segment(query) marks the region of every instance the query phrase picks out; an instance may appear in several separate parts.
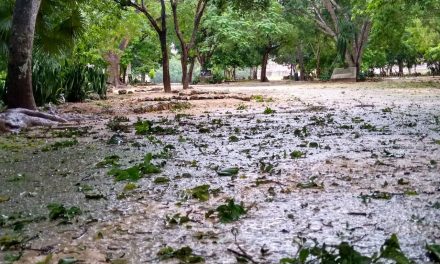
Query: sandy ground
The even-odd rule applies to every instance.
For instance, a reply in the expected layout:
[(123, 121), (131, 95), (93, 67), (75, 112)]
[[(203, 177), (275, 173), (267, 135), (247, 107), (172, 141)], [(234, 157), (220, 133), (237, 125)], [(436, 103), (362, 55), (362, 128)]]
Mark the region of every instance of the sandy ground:
[[(179, 263), (175, 259), (160, 261), (156, 252), (167, 246), (178, 248), (189, 246), (208, 263), (237, 263), (237, 256), (227, 249), (238, 250), (238, 244), (258, 263), (278, 263), (281, 258), (294, 256), (297, 250), (295, 239), (304, 238), (308, 246), (319, 244), (335, 245), (348, 240), (360, 253), (372, 255), (393, 232), (398, 236), (404, 253), (416, 263), (428, 263), (425, 244), (440, 243), (440, 171), (437, 164), (440, 160), (440, 111), (438, 107), (440, 96), (440, 83), (438, 79), (427, 78), (361, 83), (244, 83), (194, 87), (193, 91), (238, 94), (244, 98), (261, 94), (263, 102), (232, 99), (190, 100), (191, 108), (139, 113), (137, 109), (145, 109), (162, 103), (148, 100), (172, 97), (151, 87), (132, 87), (133, 94), (109, 96), (109, 100), (63, 105), (60, 111), (84, 115), (84, 122), (73, 126), (89, 129), (85, 134), (75, 136), (79, 143), (74, 146), (50, 149), (54, 141), (71, 140), (56, 137), (58, 129), (29, 131), (17, 136), (3, 136), (0, 141), (0, 197), (4, 198), (0, 205), (3, 222), (0, 237), (18, 237), (22, 243), (0, 251), (0, 261), (21, 251), (23, 255), (17, 263), (35, 263), (52, 255), (51, 263), (57, 263), (58, 259), (71, 256), (86, 263)], [(135, 190), (126, 190), (127, 182), (117, 182), (108, 174), (109, 168), (97, 168), (96, 163), (111, 155), (119, 155), (122, 169), (141, 163), (145, 153), (161, 154), (166, 145), (173, 145), (168, 157), (157, 157), (153, 163), (162, 165), (160, 173), (145, 176), (137, 182)], [(155, 125), (175, 130), (164, 135), (140, 136), (132, 132), (118, 133), (110, 131), (106, 125), (114, 115), (129, 117), (129, 126), (138, 119), (154, 121)], [(220, 222), (217, 212), (206, 218), (206, 213), (225, 203), (229, 198), (243, 203), (248, 212), (237, 221), (226, 224)], [(54, 202), (80, 207), (83, 212), (68, 224), (48, 220), (47, 204)], [(205, 184), (209, 184), (210, 200), (202, 202), (191, 196), (187, 190)], [(83, 190), (86, 185), (103, 195), (103, 199), (87, 199)], [(238, 175), (219, 177), (217, 169), (239, 167)], [(177, 214), (188, 217), (190, 221), (179, 225), (168, 219)], [(108, 144), (108, 139), (116, 134), (120, 141), (119, 145)], [(291, 158), (294, 151), (302, 154), (301, 158)], [(17, 221), (24, 224), (15, 231)], [(263, 114), (269, 109), (275, 112)]]

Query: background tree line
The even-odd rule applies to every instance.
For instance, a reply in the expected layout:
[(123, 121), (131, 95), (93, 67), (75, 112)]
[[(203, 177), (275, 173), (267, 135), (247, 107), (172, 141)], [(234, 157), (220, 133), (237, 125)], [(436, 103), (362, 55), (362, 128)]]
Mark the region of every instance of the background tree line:
[[(163, 83), (165, 92), (171, 92), (171, 82), (180, 79), (184, 89), (199, 81), (200, 74), (212, 73), (211, 82), (221, 82), (226, 79), (233, 80), (244, 77), (268, 82), (266, 70), (269, 59), (290, 66), (292, 77), (296, 74), (304, 81), (311, 78), (327, 80), (335, 67), (356, 67), (358, 78), (373, 76), (373, 69), (380, 69), (381, 75), (403, 74), (404, 68), (415, 74), (414, 65), (426, 62), (432, 74), (440, 74), (440, 2), (435, 0), (412, 1), (408, 0), (245, 0), (89, 0), (5, 0), (0, 3), (0, 97), (10, 108), (21, 107), (32, 109), (49, 102), (57, 102), (62, 98), (69, 101), (81, 101), (89, 97), (105, 98), (107, 83), (117, 87), (128, 79), (132, 82), (144, 82), (149, 78)], [(397, 73), (391, 71), (396, 64), (399, 69)]]

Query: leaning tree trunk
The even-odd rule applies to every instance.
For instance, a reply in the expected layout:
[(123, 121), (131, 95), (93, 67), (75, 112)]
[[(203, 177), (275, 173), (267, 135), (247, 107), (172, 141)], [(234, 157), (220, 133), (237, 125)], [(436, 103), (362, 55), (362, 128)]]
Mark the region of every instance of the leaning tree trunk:
[(263, 82), (269, 82), (269, 79), (267, 77), (267, 67), (269, 56), (269, 51), (265, 51), (264, 55), (263, 56), (261, 72), (261, 77), (260, 81)]
[(35, 102), (33, 95), (32, 84), (32, 54), (34, 38), (36, 20), (40, 6), (42, 0), (16, 0), (11, 27), (11, 34), (9, 44), (8, 75), (6, 81), (6, 102), (9, 108), (24, 108), (33, 110), (37, 108)]

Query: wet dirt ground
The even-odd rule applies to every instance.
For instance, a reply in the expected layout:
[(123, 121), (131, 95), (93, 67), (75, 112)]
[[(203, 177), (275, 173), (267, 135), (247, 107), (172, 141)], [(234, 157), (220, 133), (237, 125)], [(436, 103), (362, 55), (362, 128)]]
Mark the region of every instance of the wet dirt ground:
[[(428, 263), (425, 244), (440, 244), (440, 125), (440, 81), (435, 79), (422, 82), (396, 80), (370, 83), (318, 83), (230, 84), (194, 87), (194, 91), (238, 93), (247, 96), (255, 95), (251, 101), (232, 99), (200, 100), (190, 101), (191, 107), (137, 114), (133, 112), (138, 107), (159, 104), (145, 99), (170, 97), (149, 87), (135, 88), (133, 94), (110, 96), (110, 100), (60, 106), (64, 113), (81, 113), (85, 121), (74, 125), (84, 132), (73, 136), (61, 129), (38, 129), (15, 135), (3, 135), (0, 139), (0, 241), (18, 241), (2, 248), (0, 263), (6, 263), (16, 255), (23, 254), (16, 263), (57, 263), (60, 258), (72, 257), (84, 263), (180, 263), (175, 259), (161, 260), (156, 253), (168, 246), (178, 249), (188, 245), (208, 263), (237, 263), (237, 254), (232, 253), (242, 248), (256, 263), (278, 263), (281, 258), (294, 256), (297, 251), (296, 239), (305, 237), (307, 245), (318, 244), (336, 245), (345, 240), (363, 254), (372, 255), (393, 233), (398, 236), (403, 252), (416, 263)], [(162, 172), (145, 175), (131, 185), (126, 181), (117, 181), (109, 174), (110, 166), (96, 166), (106, 157), (117, 155), (120, 170), (140, 164), (147, 153), (156, 154), (153, 162)], [(242, 204), (247, 212), (233, 223), (221, 223), (217, 213), (207, 214), (230, 199)], [(50, 220), (47, 206), (51, 202), (80, 208), (83, 213), (62, 223), (63, 219)], [(164, 131), (137, 136), (133, 124), (138, 118), (151, 121)], [(106, 125), (115, 115), (128, 117), (130, 122), (123, 122), (131, 131), (113, 132)], [(206, 202), (196, 199), (189, 190), (200, 185), (209, 185), (209, 198)], [(218, 172), (226, 168), (239, 168), (237, 175), (219, 176)], [(181, 225), (170, 219), (177, 214), (189, 217)], [(75, 141), (71, 146), (55, 146), (54, 142)], [(116, 142), (108, 144), (112, 135)]]

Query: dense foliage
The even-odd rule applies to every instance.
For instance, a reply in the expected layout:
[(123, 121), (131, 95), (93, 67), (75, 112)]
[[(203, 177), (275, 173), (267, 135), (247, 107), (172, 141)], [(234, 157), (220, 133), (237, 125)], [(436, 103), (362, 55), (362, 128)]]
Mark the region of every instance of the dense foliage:
[[(334, 67), (354, 66), (369, 76), (402, 75), (407, 67), (409, 74), (417, 74), (416, 65), (425, 63), (432, 74), (440, 74), (440, 2), (431, 0), (417, 1), (399, 0), (395, 1), (375, 0), (323, 0), (315, 1), (293, 0), (251, 0), (245, 1), (223, 0), (212, 1), (190, 0), (186, 1), (163, 1), (167, 28), (167, 46), (170, 53), (171, 82), (180, 82), (183, 68), (188, 69), (191, 82), (207, 81), (215, 84), (224, 80), (257, 79), (259, 69), (263, 80), (268, 60), (290, 66), (292, 79), (294, 75), (304, 79), (328, 79)], [(62, 94), (67, 101), (82, 101), (91, 93), (97, 93), (102, 99), (106, 96), (106, 81), (113, 85), (124, 83), (162, 82), (162, 54), (159, 36), (152, 20), (156, 20), (162, 16), (160, 3), (153, 1), (145, 1), (145, 10), (134, 10), (139, 1), (129, 2), (112, 0), (94, 1), (43, 0), (37, 20), (35, 38), (33, 67), (34, 77), (33, 91), (38, 105), (59, 101)], [(14, 0), (0, 2), (0, 98), (4, 98), (8, 47)], [(205, 74), (212, 77), (203, 79)]]

